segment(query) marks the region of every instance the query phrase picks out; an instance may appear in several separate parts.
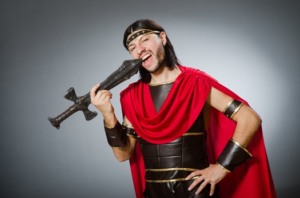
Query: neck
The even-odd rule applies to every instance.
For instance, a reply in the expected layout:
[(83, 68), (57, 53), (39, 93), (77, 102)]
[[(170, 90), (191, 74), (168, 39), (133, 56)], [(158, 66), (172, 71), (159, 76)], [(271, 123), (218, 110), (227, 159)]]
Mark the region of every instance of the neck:
[(169, 67), (163, 66), (156, 72), (155, 73), (151, 73), (151, 79), (150, 84), (156, 84), (163, 83), (175, 80), (180, 73), (181, 73), (180, 69), (176, 65), (171, 71)]

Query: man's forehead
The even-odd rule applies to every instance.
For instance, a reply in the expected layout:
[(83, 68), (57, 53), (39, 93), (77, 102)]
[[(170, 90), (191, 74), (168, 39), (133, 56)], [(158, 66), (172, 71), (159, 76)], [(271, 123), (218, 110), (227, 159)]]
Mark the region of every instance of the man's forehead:
[(135, 46), (136, 44), (137, 43), (141, 41), (139, 40), (141, 40), (145, 37), (150, 36), (155, 34), (153, 33), (149, 34), (145, 34), (141, 35), (131, 42), (128, 46), (128, 48), (132, 46)]
[(127, 37), (127, 41), (126, 42), (127, 48), (136, 40), (139, 38), (141, 38), (143, 36), (150, 34), (156, 33), (160, 33), (160, 31), (158, 31), (147, 29), (140, 29), (138, 30), (133, 32)]

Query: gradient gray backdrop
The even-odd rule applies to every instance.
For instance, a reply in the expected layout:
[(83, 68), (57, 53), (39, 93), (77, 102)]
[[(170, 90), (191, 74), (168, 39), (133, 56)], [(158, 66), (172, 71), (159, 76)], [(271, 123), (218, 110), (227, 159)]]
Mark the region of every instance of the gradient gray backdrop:
[[(211, 1), (207, 0), (173, 1), (53, 1), (23, 0), (18, 1), (0, 0), (0, 63), (1, 67), (0, 162), (0, 198), (54, 198), (62, 198), (131, 197), (135, 196), (128, 162), (120, 163), (114, 158), (112, 150), (107, 144), (103, 129), (102, 115), (98, 115), (94, 120), (86, 122), (82, 113), (77, 113), (62, 123), (60, 131), (53, 128), (46, 118), (56, 116), (72, 104), (62, 96), (69, 87), (74, 87), (78, 95), (86, 94), (94, 84), (98, 83), (120, 66), (123, 60), (132, 58), (122, 46), (122, 39), (125, 28), (137, 19), (148, 18), (155, 20), (164, 27), (175, 48), (177, 54), (182, 64), (203, 70), (248, 101), (262, 118), (266, 147), (276, 189), (279, 197), (299, 197), (299, 154), (299, 105), (300, 93), (299, 66), (300, 4), (296, 1)], [(138, 79), (137, 75), (112, 90), (113, 96), (112, 102), (118, 119), (122, 121), (119, 99), (119, 93), (132, 82)], [(91, 105), (92, 111), (97, 109)]]

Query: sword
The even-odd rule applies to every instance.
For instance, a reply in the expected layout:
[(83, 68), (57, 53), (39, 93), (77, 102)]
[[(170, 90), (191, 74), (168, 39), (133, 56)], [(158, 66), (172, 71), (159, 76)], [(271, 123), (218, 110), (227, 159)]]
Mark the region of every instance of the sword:
[[(54, 118), (48, 117), (48, 119), (51, 123), (52, 125), (58, 129), (60, 128), (60, 123), (76, 112), (81, 110), (84, 114), (85, 118), (87, 121), (91, 120), (97, 116), (97, 112), (93, 112), (88, 109), (88, 107), (91, 102), (90, 96), (90, 92), (83, 96), (77, 97), (77, 96), (73, 87), (70, 87), (64, 95), (64, 98), (74, 102), (75, 103), (62, 113), (56, 117)], [(130, 79), (131, 77), (132, 76), (138, 72), (138, 70), (142, 63), (142, 59), (136, 59), (132, 60), (128, 60), (124, 61), (120, 67), (109, 76), (101, 83), (100, 82), (100, 86), (96, 91), (96, 93), (101, 90), (109, 90), (126, 80)]]

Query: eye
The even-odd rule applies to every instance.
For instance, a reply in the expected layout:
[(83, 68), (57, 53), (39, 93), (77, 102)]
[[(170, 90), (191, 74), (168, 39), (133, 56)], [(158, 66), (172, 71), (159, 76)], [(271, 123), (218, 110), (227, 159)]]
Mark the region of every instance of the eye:
[(150, 38), (147, 38), (143, 39), (143, 42), (150, 40), (148, 39)]
[(132, 47), (128, 50), (131, 52), (136, 48), (134, 47)]

